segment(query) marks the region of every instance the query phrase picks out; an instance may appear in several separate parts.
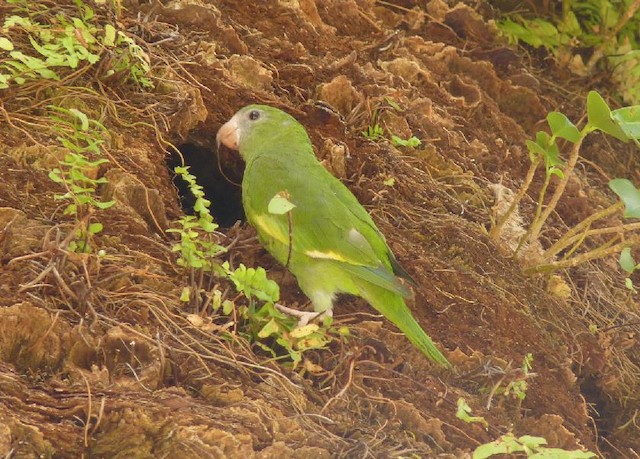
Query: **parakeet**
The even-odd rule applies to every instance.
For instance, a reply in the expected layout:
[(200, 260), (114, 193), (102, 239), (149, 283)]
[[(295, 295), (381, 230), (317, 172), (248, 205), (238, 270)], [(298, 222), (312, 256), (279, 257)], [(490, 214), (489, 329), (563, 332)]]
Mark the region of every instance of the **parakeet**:
[[(219, 129), (216, 137), (217, 143), (239, 151), (246, 165), (242, 183), (242, 200), (248, 222), (257, 230), (259, 239), (265, 248), (296, 277), (300, 288), (311, 300), (315, 312), (292, 311), (304, 322), (319, 315), (332, 315), (333, 302), (338, 293), (352, 294), (363, 298), (398, 327), (417, 348), (436, 363), (446, 367), (451, 365), (415, 320), (403, 299), (411, 295), (409, 288), (398, 277), (413, 282), (408, 273), (399, 265), (381, 233), (370, 216), (347, 187), (324, 168), (316, 158), (310, 138), (302, 125), (290, 115), (273, 107), (262, 105), (250, 105), (241, 109)], [(292, 208), (286, 212), (269, 212), (269, 204), (279, 196)]]

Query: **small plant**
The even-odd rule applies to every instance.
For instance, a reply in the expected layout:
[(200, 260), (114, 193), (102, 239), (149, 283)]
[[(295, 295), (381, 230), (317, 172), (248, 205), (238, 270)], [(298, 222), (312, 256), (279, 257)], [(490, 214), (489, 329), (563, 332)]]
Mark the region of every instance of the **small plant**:
[(531, 372), (533, 357), (529, 352), (524, 358), (521, 368), (512, 369), (510, 363), (506, 369), (496, 368), (503, 374), (498, 381), (494, 383), (490, 390), (484, 389), (488, 394), (486, 409), (490, 409), (495, 395), (504, 396), (502, 397), (514, 399), (518, 408), (520, 407), (522, 401), (526, 398), (526, 394), (528, 389), (528, 380), (536, 375)]
[[(590, 451), (576, 450), (571, 451), (559, 448), (552, 448), (546, 447), (547, 441), (545, 438), (526, 435), (516, 438), (513, 433), (507, 433), (494, 441), (480, 445), (473, 451), (472, 459), (485, 459), (497, 455), (520, 453), (524, 454), (528, 457), (534, 459), (552, 458), (557, 459), (589, 459), (597, 456)], [(472, 410), (463, 398), (458, 398), (456, 417), (461, 420), (467, 423), (481, 423), (488, 431), (489, 425), (484, 417), (476, 416), (471, 416)], [(531, 358), (530, 353), (525, 360), (525, 366)]]
[[(330, 323), (321, 325), (311, 324), (301, 327), (297, 327), (297, 320), (281, 312), (276, 308), (276, 304), (279, 299), (279, 288), (277, 284), (266, 277), (266, 271), (262, 268), (247, 268), (242, 264), (235, 270), (230, 270), (227, 261), (222, 266), (236, 287), (236, 291), (243, 293), (249, 305), (236, 306), (237, 315), (245, 321), (246, 325), (244, 329), (248, 339), (274, 358), (279, 358), (278, 346), (286, 352), (285, 356), (291, 359), (293, 368), (297, 367), (302, 360), (303, 353), (308, 350), (324, 348), (332, 338), (328, 335), (336, 330), (330, 329)], [(340, 330), (340, 334), (346, 334), (344, 330)]]
[[(577, 163), (584, 138), (594, 131), (600, 131), (623, 141), (634, 140), (637, 144), (640, 134), (636, 128), (640, 118), (640, 106), (627, 107), (611, 111), (598, 92), (590, 91), (587, 100), (587, 124), (580, 130), (562, 113), (552, 112), (547, 117), (551, 135), (543, 131), (537, 132), (535, 140), (527, 141), (531, 163), (523, 184), (514, 197), (507, 211), (498, 217), (490, 232), (492, 238), (499, 238), (504, 226), (526, 193), (539, 166), (544, 165), (544, 181), (538, 196), (535, 214), (526, 232), (521, 238), (515, 252), (516, 256), (523, 246), (537, 242), (548, 219), (556, 209)], [(627, 220), (640, 219), (640, 192), (629, 180), (618, 178), (610, 181), (609, 186), (619, 197), (620, 201), (591, 215), (570, 229), (542, 253), (540, 264), (525, 268), (526, 273), (548, 272), (571, 267), (584, 262), (619, 252), (624, 248), (640, 244), (640, 235), (632, 232), (640, 228), (640, 223)], [(576, 251), (588, 237), (611, 235), (610, 239), (594, 249), (575, 255)], [(610, 227), (593, 229), (594, 224), (624, 210), (622, 217), (624, 222)], [(558, 142), (561, 138), (571, 145), (567, 161), (562, 161)], [(554, 191), (547, 201), (547, 192), (553, 178), (557, 181)]]
[(104, 78), (111, 77), (116, 74), (122, 74), (139, 86), (145, 88), (154, 87), (148, 76), (150, 69), (149, 57), (130, 37), (110, 24), (103, 27), (94, 22), (94, 11), (81, 0), (75, 0), (79, 16), (68, 17), (61, 13), (53, 17), (50, 23), (36, 21), (29, 13), (29, 2), (15, 1), (10, 2), (22, 7), (16, 7), (15, 13), (21, 12), (25, 15), (13, 14), (6, 18), (0, 31), (0, 89), (8, 88), (11, 84), (22, 85), (30, 81), (43, 79), (57, 81), (61, 79), (59, 72), (66, 69), (74, 70), (84, 63), (91, 65), (96, 64), (109, 54), (106, 65), (99, 69), (104, 71)]
[(391, 139), (392, 145), (397, 146), (404, 147), (415, 148), (421, 145), (422, 143), (417, 137), (413, 136), (407, 139), (403, 139), (395, 135), (391, 135)]
[(489, 426), (485, 418), (481, 416), (471, 416), (472, 410), (470, 406), (466, 402), (463, 398), (459, 398), (457, 402), (457, 406), (456, 417), (461, 420), (467, 423), (481, 423), (487, 430)]
[(619, 263), (621, 267), (628, 275), (625, 280), (625, 284), (628, 289), (635, 293), (637, 291), (630, 276), (635, 272), (640, 270), (640, 263), (636, 263), (631, 253), (631, 247), (625, 247), (621, 252), (620, 256)]
[[(106, 177), (94, 178), (99, 166), (107, 162), (101, 155), (100, 147), (103, 142), (106, 131), (105, 127), (97, 121), (89, 119), (86, 114), (76, 109), (69, 109), (53, 106), (51, 108), (56, 114), (49, 117), (53, 123), (53, 128), (58, 134), (57, 140), (69, 151), (59, 163), (59, 167), (53, 169), (49, 174), (49, 178), (55, 182), (64, 185), (66, 193), (56, 193), (53, 199), (70, 201), (64, 210), (64, 214), (74, 216), (78, 222), (75, 238), (69, 243), (68, 250), (86, 253), (91, 251), (90, 241), (92, 237), (103, 229), (103, 224), (93, 221), (93, 214), (96, 209), (106, 209), (114, 205), (115, 201), (103, 202), (96, 198), (95, 194), (97, 186), (107, 182)], [(90, 160), (88, 154), (99, 159)]]
[(555, 54), (559, 53), (562, 47), (570, 46), (577, 36), (581, 35), (582, 31), (575, 20), (575, 16), (569, 16), (567, 21), (555, 25), (550, 21), (540, 18), (527, 19), (519, 15), (514, 15), (512, 20), (508, 18), (498, 22), (499, 29), (512, 45), (522, 42), (534, 47), (535, 48), (543, 47)]
[(497, 455), (523, 453), (526, 457), (534, 459), (552, 458), (557, 459), (588, 459), (598, 456), (594, 453), (589, 451), (579, 450), (567, 450), (559, 448), (552, 448), (546, 447), (547, 441), (545, 438), (526, 435), (517, 438), (511, 433), (502, 436), (495, 441), (478, 446), (474, 451), (472, 457), (474, 459), (485, 459)]
[(189, 173), (189, 166), (176, 166), (173, 171), (187, 183), (190, 191), (195, 198), (194, 209), (197, 215), (184, 215), (178, 220), (179, 228), (172, 228), (165, 230), (170, 233), (175, 233), (180, 236), (180, 240), (172, 246), (172, 252), (180, 253), (177, 260), (178, 265), (191, 271), (191, 280), (190, 285), (184, 287), (180, 296), (181, 301), (198, 305), (203, 302), (205, 306), (211, 301), (211, 297), (207, 295), (207, 289), (203, 287), (203, 273), (216, 273), (220, 275), (226, 275), (217, 258), (227, 249), (217, 243), (216, 231), (218, 226), (214, 221), (209, 209), (211, 202), (205, 198), (203, 187), (198, 184), (195, 176)]
[(524, 357), (521, 369), (522, 375), (520, 378), (508, 383), (502, 392), (504, 396), (513, 396), (522, 402), (526, 397), (526, 393), (528, 388), (528, 384), (527, 380), (531, 375), (533, 357), (531, 353), (529, 353)]
[(103, 44), (113, 55), (113, 61), (111, 66), (105, 73), (105, 78), (120, 74), (127, 76), (136, 84), (141, 87), (147, 89), (151, 89), (155, 86), (148, 76), (151, 70), (149, 56), (134, 40), (123, 32), (117, 30), (110, 24), (106, 24), (104, 30), (104, 35)]
[[(370, 123), (366, 130), (361, 132), (364, 137), (372, 141), (378, 141), (384, 139), (386, 132), (385, 127), (381, 126), (378, 121), (381, 113), (386, 110), (390, 111), (401, 112), (404, 110), (390, 97), (385, 97), (383, 103), (373, 111), (373, 115)], [(422, 143), (415, 135), (405, 139), (388, 132), (390, 140), (393, 146), (415, 148), (421, 145)]]
[(179, 220), (180, 228), (167, 229), (167, 232), (175, 233), (180, 235), (180, 240), (172, 248), (172, 252), (179, 252), (178, 264), (183, 267), (198, 269), (204, 272), (220, 271), (220, 263), (215, 259), (227, 250), (215, 241), (214, 234), (218, 227), (214, 221), (209, 209), (211, 202), (205, 198), (203, 187), (198, 184), (195, 176), (189, 173), (189, 166), (176, 166), (173, 171), (187, 183), (190, 191), (195, 198), (194, 210), (197, 216), (191, 215), (182, 216)]
[(383, 139), (385, 134), (384, 129), (376, 122), (372, 121), (372, 124), (369, 125), (366, 130), (361, 133), (364, 137), (372, 141), (377, 141)]

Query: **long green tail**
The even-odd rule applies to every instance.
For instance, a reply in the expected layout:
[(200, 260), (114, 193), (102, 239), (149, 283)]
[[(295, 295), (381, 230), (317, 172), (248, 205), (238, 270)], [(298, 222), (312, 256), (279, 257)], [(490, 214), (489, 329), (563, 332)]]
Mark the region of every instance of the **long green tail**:
[(441, 366), (448, 368), (452, 366), (417, 322), (401, 296), (396, 293), (386, 290), (374, 285), (367, 283), (368, 284), (365, 288), (361, 288), (361, 296), (365, 299), (377, 310), (398, 327), (413, 344), (425, 355), (430, 359)]

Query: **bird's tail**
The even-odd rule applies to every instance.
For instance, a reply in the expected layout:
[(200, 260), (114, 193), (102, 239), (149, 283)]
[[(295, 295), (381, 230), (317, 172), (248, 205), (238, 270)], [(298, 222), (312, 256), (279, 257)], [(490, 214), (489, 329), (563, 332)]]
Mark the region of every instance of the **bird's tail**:
[(405, 303), (402, 297), (398, 294), (371, 284), (368, 282), (366, 288), (361, 288), (361, 296), (367, 300), (372, 306), (398, 327), (413, 344), (425, 355), (431, 360), (444, 367), (451, 367), (451, 365), (418, 323)]

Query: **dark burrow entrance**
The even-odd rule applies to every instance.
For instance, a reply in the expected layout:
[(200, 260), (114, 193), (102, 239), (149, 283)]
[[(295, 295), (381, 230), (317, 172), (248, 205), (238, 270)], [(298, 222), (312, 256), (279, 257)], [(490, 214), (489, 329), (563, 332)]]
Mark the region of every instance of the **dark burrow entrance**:
[[(637, 409), (634, 414), (628, 412), (628, 408), (617, 403), (615, 399), (608, 396), (601, 386), (604, 380), (599, 380), (593, 375), (585, 376), (580, 383), (581, 393), (584, 397), (590, 409), (589, 415), (591, 415), (595, 423), (599, 437), (600, 444), (604, 445), (607, 450), (614, 444), (619, 442), (623, 438), (628, 437), (632, 438), (636, 437), (637, 433), (631, 424), (635, 425), (636, 421)], [(621, 421), (626, 418), (632, 419), (626, 422)]]
[[(245, 218), (241, 200), (241, 186), (243, 164), (236, 152), (228, 153), (222, 152), (219, 158), (215, 147), (209, 147), (191, 143), (185, 143), (177, 146), (184, 160), (184, 165), (190, 166), (189, 172), (197, 177), (197, 183), (202, 186), (207, 199), (211, 201), (211, 213), (216, 223), (222, 228), (229, 228), (239, 220), (244, 222)], [(178, 153), (173, 152), (168, 155), (167, 165), (173, 177), (173, 181), (178, 190), (182, 208), (186, 214), (194, 214), (193, 208), (195, 200), (186, 182), (174, 174), (174, 167), (182, 165), (182, 159)]]

